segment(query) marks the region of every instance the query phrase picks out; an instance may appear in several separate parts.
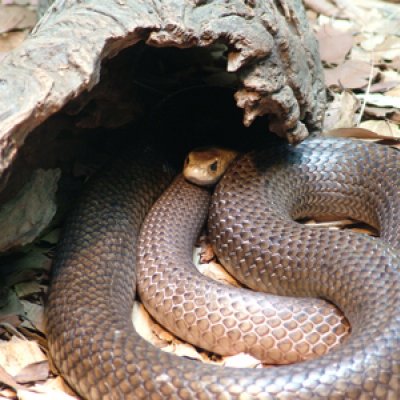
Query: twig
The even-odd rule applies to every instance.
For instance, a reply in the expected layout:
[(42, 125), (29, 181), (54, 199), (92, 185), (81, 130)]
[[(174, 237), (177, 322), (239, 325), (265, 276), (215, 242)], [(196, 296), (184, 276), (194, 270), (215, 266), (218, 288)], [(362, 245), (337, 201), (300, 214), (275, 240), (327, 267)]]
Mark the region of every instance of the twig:
[(359, 127), (360, 124), (364, 113), (367, 101), (368, 96), (370, 92), (372, 82), (373, 78), (374, 70), (374, 63), (375, 62), (371, 61), (371, 67), (369, 76), (368, 83), (363, 101), (361, 107), (356, 126)]

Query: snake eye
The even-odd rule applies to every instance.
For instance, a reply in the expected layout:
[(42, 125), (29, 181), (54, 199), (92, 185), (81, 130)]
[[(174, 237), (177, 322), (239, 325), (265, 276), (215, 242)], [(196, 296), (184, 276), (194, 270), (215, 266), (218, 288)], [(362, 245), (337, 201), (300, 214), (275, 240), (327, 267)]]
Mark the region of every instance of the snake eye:
[(189, 155), (185, 160), (184, 165), (186, 165), (186, 167), (189, 163)]
[(218, 163), (218, 161), (214, 161), (210, 166), (210, 168), (209, 166), (210, 170), (214, 172), (217, 171)]

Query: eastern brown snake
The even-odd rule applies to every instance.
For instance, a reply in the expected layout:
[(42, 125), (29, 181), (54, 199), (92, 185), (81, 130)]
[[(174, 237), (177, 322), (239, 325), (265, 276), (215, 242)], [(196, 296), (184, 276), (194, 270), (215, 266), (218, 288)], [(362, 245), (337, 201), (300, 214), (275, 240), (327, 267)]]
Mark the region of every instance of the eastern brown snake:
[[(144, 341), (133, 329), (130, 317), (136, 284), (136, 253), (140, 254), (139, 262), (148, 268), (140, 276), (144, 283), (141, 291), (146, 292), (155, 309), (163, 303), (165, 320), (176, 317), (176, 331), (185, 326), (195, 339), (204, 336), (212, 345), (216, 340), (208, 336), (208, 332), (229, 332), (231, 319), (243, 315), (225, 315), (222, 325), (214, 311), (215, 301), (221, 303), (223, 311), (228, 303), (236, 307), (236, 297), (217, 288), (219, 300), (210, 292), (211, 282), (200, 283), (198, 274), (188, 275), (186, 264), (191, 258), (192, 247), (206, 218), (210, 196), (208, 190), (191, 185), (178, 177), (148, 214), (149, 209), (171, 179), (171, 173), (162, 163), (146, 154), (133, 160), (121, 158), (90, 183), (81, 200), (68, 221), (55, 264), (47, 308), (49, 346), (53, 360), (64, 377), (83, 397), (93, 399), (231, 399), (398, 399), (400, 395), (400, 306), (399, 253), (397, 249), (400, 233), (400, 155), (396, 150), (377, 145), (336, 139), (314, 139), (293, 148), (287, 145), (246, 155), (223, 177), (213, 197), (208, 227), (220, 260), (242, 281), (252, 288), (262, 288), (276, 295), (324, 298), (338, 306), (350, 321), (352, 332), (346, 341), (321, 357), (287, 366), (263, 369), (235, 369), (210, 366), (164, 353)], [(358, 219), (379, 229), (381, 238), (368, 237), (348, 231), (335, 231), (308, 227), (293, 221), (304, 216), (327, 214)], [(212, 320), (192, 327), (192, 321), (208, 317)], [(137, 250), (138, 232), (147, 213), (146, 219)], [(208, 294), (206, 299), (197, 296), (201, 290)], [(184, 317), (180, 301), (189, 316)], [(285, 321), (287, 313), (279, 315)]]

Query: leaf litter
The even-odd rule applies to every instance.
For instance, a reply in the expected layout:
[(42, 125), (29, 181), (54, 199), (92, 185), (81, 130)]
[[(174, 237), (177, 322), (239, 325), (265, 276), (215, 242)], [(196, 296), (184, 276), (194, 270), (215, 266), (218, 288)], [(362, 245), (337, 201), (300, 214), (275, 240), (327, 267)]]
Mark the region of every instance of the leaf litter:
[[(349, 137), (377, 142), (400, 149), (400, 41), (398, 30), (400, 23), (400, 5), (381, 0), (305, 0), (308, 14), (318, 38), (329, 91), (329, 98), (323, 135), (334, 137)], [(50, 251), (34, 245), (15, 262), (10, 263), (10, 272), (0, 293), (0, 399), (74, 399), (78, 398), (49, 365), (46, 348), (43, 299), (47, 288), (49, 271), (51, 263)], [(178, 355), (211, 363), (236, 367), (262, 367), (259, 361), (246, 354), (224, 357), (206, 352), (182, 341), (167, 331), (153, 320), (140, 302), (136, 302), (132, 314), (133, 325), (145, 339), (164, 350)], [(24, 40), (34, 23), (34, 18), (30, 9), (10, 1), (2, 1), (0, 7), (0, 59)], [(216, 261), (210, 245), (203, 239), (194, 253), (195, 264), (202, 273), (227, 285), (240, 286)], [(331, 229), (347, 229), (371, 235), (378, 234), (374, 229), (352, 220), (336, 220), (328, 217), (301, 221), (306, 224)], [(59, 235), (58, 229), (48, 234), (50, 239), (49, 248), (55, 245)], [(5, 4), (14, 6), (4, 13)], [(29, 7), (36, 4), (27, 1)]]

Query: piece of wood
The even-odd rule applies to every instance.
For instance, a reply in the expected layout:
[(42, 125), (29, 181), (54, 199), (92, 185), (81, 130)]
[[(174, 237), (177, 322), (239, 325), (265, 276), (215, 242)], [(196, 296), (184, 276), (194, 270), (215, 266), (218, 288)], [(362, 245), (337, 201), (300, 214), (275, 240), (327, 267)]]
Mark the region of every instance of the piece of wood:
[[(259, 116), (268, 115), (268, 129), (294, 143), (301, 141), (311, 133), (319, 130), (322, 123), (325, 100), (323, 77), (316, 40), (308, 24), (301, 0), (290, 0), (257, 2), (240, 0), (207, 2), (201, 0), (189, 2), (184, 0), (145, 1), (135, 0), (114, 1), (108, 0), (57, 0), (50, 7), (26, 41), (5, 57), (0, 65), (0, 200), (4, 189), (19, 179), (20, 183), (12, 191), (16, 194), (28, 180), (28, 174), (19, 173), (16, 161), (20, 158), (21, 148), (44, 121), (75, 99), (75, 104), (87, 104), (96, 91), (92, 90), (99, 81), (105, 60), (114, 57), (124, 49), (143, 42), (150, 46), (183, 48), (206, 47), (219, 42), (227, 47), (227, 71), (236, 74), (239, 83), (235, 96), (237, 105), (244, 110), (243, 123), (248, 126)], [(115, 95), (111, 84), (105, 92), (114, 104), (126, 96)], [(126, 107), (132, 115), (140, 106), (135, 99), (130, 106), (128, 101)], [(101, 121), (92, 116), (82, 123), (89, 124)], [(131, 94), (134, 99), (136, 94), (130, 89)]]

